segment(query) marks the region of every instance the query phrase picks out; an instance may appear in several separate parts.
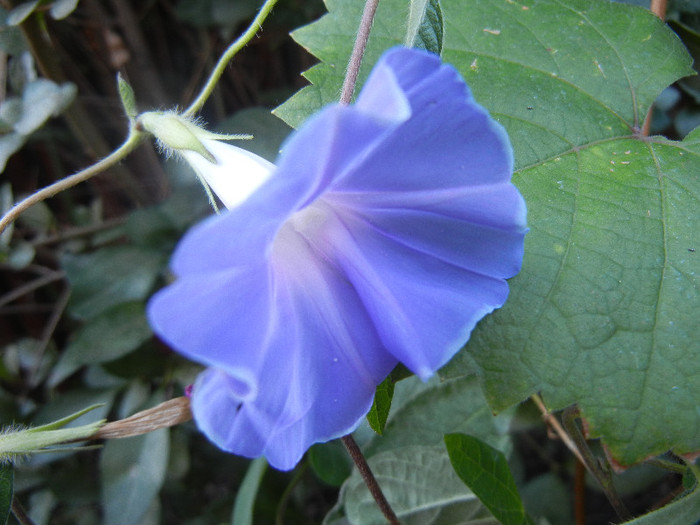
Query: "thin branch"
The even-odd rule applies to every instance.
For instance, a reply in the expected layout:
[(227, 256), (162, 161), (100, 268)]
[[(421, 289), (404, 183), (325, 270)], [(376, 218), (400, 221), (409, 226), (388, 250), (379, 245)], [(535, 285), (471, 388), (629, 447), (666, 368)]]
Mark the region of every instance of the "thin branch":
[(583, 463), (591, 475), (593, 475), (600, 485), (607, 498), (617, 514), (622, 521), (630, 521), (631, 515), (620, 498), (615, 489), (610, 471), (605, 469), (601, 466), (599, 458), (595, 457), (589, 447), (576, 421), (581, 417), (578, 407), (574, 405), (564, 410), (562, 416), (562, 420), (564, 427), (576, 444), (584, 459)]
[(115, 165), (124, 158), (139, 145), (146, 135), (132, 129), (126, 141), (120, 147), (98, 162), (79, 172), (58, 181), (36, 192), (25, 199), (19, 202), (12, 208), (0, 220), (0, 233), (2, 233), (8, 225), (12, 223), (25, 211), (34, 205), (56, 195), (57, 194), (80, 183), (85, 181), (98, 174)]
[(341, 92), (340, 100), (341, 104), (349, 104), (352, 98), (363, 57), (378, 4), (380, 0), (367, 0), (363, 12), (355, 42), (349, 62)]
[(19, 501), (16, 495), (14, 495), (12, 501), (12, 513), (21, 525), (35, 525), (34, 523), (28, 515)]
[(585, 465), (583, 458), (575, 443), (562, 427), (559, 421), (547, 408), (542, 399), (539, 395), (536, 394), (530, 397), (541, 412), (544, 420), (557, 435), (565, 445), (577, 458), (581, 463)]
[(223, 73), (229, 62), (255, 35), (258, 31), (274, 6), (278, 0), (266, 0), (258, 14), (245, 32), (234, 42), (228, 47), (221, 57), (198, 96), (184, 112), (183, 115), (187, 117), (192, 116), (199, 111), (210, 96)]
[(65, 277), (65, 273), (60, 271), (56, 271), (37, 278), (7, 293), (0, 297), (0, 306), (3, 306), (11, 302), (20, 297), (49, 284), (63, 279)]
[(349, 434), (341, 438), (341, 439), (353, 461), (357, 467), (363, 479), (376, 503), (388, 522), (392, 525), (400, 525), (398, 518), (386, 499), (363, 454), (352, 436)]

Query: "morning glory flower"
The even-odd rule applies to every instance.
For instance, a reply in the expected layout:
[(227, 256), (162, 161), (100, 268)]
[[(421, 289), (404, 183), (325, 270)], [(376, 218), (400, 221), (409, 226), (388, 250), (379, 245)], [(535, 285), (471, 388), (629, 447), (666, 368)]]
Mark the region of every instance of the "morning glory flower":
[(512, 181), (512, 150), (505, 132), (474, 99), (456, 71), (433, 54), (399, 47), (387, 52), (376, 65), (354, 105), (330, 105), (311, 118), (287, 140), (274, 166), (234, 147), (205, 137), (201, 140), (211, 157), (189, 148), (184, 156), (210, 184), (230, 209), (195, 226), (177, 246), (170, 265), (177, 279), (154, 296), (147, 311), (154, 331), (182, 355), (207, 366), (193, 385), (192, 410), (198, 427), (220, 448), (249, 458), (264, 455), (272, 466), (284, 470), (293, 468), (311, 444), (333, 439), (354, 431), (371, 406), (376, 386), (400, 362), (425, 381), (461, 348), (480, 319), (503, 304), (509, 294), (506, 279), (520, 271), (526, 227), (526, 207)]

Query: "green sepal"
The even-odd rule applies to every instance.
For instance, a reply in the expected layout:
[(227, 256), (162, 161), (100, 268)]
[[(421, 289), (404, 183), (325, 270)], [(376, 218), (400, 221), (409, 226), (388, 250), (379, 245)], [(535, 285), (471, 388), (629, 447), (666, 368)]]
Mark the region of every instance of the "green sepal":
[(100, 406), (94, 405), (52, 423), (32, 428), (20, 429), (6, 428), (0, 438), (0, 463), (12, 463), (16, 458), (35, 453), (48, 452), (52, 451), (49, 447), (68, 442), (86, 439), (95, 434), (106, 421), (101, 420), (81, 426), (69, 428), (62, 428), (66, 425), (82, 415)]
[(134, 92), (131, 86), (123, 77), (119, 72), (117, 78), (118, 90), (125, 113), (130, 120), (134, 120), (138, 114), (137, 111)]

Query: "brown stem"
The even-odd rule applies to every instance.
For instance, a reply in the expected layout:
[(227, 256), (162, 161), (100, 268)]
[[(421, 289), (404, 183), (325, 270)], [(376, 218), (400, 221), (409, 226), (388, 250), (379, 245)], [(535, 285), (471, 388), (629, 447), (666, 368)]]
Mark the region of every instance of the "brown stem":
[(341, 438), (341, 439), (348, 452), (359, 471), (372, 496), (383, 514), (387, 520), (392, 525), (400, 525), (398, 518), (389, 504), (384, 495), (365, 458), (352, 436), (349, 434)]
[(31, 518), (27, 515), (25, 510), (15, 495), (12, 501), (12, 513), (17, 520), (21, 525), (35, 525)]
[(349, 104), (352, 98), (362, 60), (367, 44), (373, 20), (375, 15), (379, 0), (367, 0), (363, 12), (355, 42), (346, 72), (345, 79), (342, 88), (340, 100), (341, 104)]
[(618, 516), (621, 520), (626, 521), (631, 520), (631, 515), (621, 500), (614, 487), (610, 471), (605, 469), (601, 466), (599, 458), (595, 457), (589, 447), (577, 423), (581, 416), (579, 408), (575, 405), (565, 409), (562, 414), (562, 420), (564, 427), (575, 443), (582, 456), (584, 464), (589, 472), (595, 477)]

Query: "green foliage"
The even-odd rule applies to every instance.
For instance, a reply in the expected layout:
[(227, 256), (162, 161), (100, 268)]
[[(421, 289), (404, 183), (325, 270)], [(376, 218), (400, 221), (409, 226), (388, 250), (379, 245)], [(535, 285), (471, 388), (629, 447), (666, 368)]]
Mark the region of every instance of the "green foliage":
[(62, 263), (72, 287), (70, 310), (72, 314), (79, 318), (90, 319), (121, 303), (133, 301), (143, 301), (148, 297), (167, 259), (162, 252), (143, 247), (125, 245), (121, 246), (107, 247), (93, 253), (76, 255), (66, 254), (63, 258)]
[(339, 440), (336, 440), (325, 443), (320, 443), (313, 446), (309, 449), (308, 456), (309, 463), (317, 477), (330, 486), (339, 487), (350, 475), (353, 467), (352, 462), (343, 444)]
[[(144, 435), (129, 438), (108, 440), (100, 456), (101, 485), (105, 525), (116, 525), (126, 523), (143, 523), (143, 517), (155, 502), (165, 479), (169, 456), (170, 442), (169, 429), (160, 429)], [(158, 395), (150, 404), (154, 405), (163, 400)]]
[(372, 406), (367, 416), (368, 423), (372, 429), (382, 436), (391, 406), (391, 402), (394, 391), (394, 381), (389, 375), (381, 384), (377, 386)]
[(444, 22), (439, 0), (414, 0), (410, 6), (410, 11), (408, 23), (406, 43), (407, 47), (413, 47), (426, 50), (436, 54), (441, 54), (443, 43), (443, 31)]
[(53, 369), (48, 379), (49, 386), (55, 386), (78, 369), (86, 365), (113, 361), (135, 350), (153, 336), (146, 319), (145, 312), (145, 305), (139, 301), (120, 303), (91, 318), (90, 322), (77, 332), (73, 341), (68, 345)]
[(6, 524), (10, 514), (14, 492), (13, 490), (14, 472), (14, 467), (10, 464), (2, 464), (0, 467), (0, 524)]
[[(698, 131), (679, 142), (638, 136), (647, 108), (666, 85), (691, 72), (690, 59), (677, 38), (648, 11), (624, 5), (578, 0), (557, 3), (541, 0), (527, 4), (448, 0), (441, 2), (444, 22), (443, 58), (454, 65), (468, 82), (476, 98), (507, 128), (515, 150), (516, 168), (514, 180), (528, 201), (530, 232), (527, 236), (523, 271), (511, 281), (512, 295), (504, 308), (479, 325), (463, 354), (446, 367), (446, 378), (479, 371), (491, 406), (500, 411), (539, 390), (552, 410), (578, 402), (589, 423), (592, 436), (602, 436), (616, 459), (628, 464), (672, 448), (680, 452), (700, 449), (700, 438), (694, 431), (700, 416), (691, 408), (700, 393), (699, 370), (688, 363), (700, 361), (695, 311), (700, 307), (700, 262), (692, 233), (700, 227), (696, 210), (700, 199)], [(346, 40), (358, 15), (348, 3), (327, 2), (330, 13), (320, 21), (294, 33), (294, 37), (323, 61), (304, 75), (313, 82), (276, 112), (292, 125), (335, 96), (347, 50)], [(387, 1), (379, 13), (363, 70), (368, 71), (380, 51), (405, 31), (405, 15), (400, 5)], [(523, 38), (523, 28), (537, 38)]]
[[(403, 525), (438, 525), (463, 524), (496, 525), (497, 521), (492, 518), (473, 493), (464, 486), (450, 467), (449, 460), (443, 448), (426, 446), (412, 446), (384, 452), (369, 459), (369, 464), (386, 497)], [(355, 525), (378, 525), (386, 523), (359, 474), (356, 470), (342, 489), (340, 503), (344, 509), (344, 513), (338, 508), (327, 517), (323, 524), (332, 525), (349, 522)]]
[(452, 466), (459, 477), (476, 495), (481, 501), (503, 525), (534, 525), (533, 521), (526, 514), (514, 480), (509, 468), (506, 458), (503, 453), (476, 438), (463, 434), (447, 434), (444, 438), (446, 447)]
[(267, 468), (267, 461), (263, 458), (258, 458), (252, 461), (237, 493), (231, 521), (232, 525), (254, 525), (253, 513), (253, 509), (256, 497), (265, 472)]

